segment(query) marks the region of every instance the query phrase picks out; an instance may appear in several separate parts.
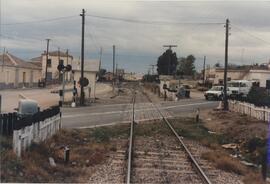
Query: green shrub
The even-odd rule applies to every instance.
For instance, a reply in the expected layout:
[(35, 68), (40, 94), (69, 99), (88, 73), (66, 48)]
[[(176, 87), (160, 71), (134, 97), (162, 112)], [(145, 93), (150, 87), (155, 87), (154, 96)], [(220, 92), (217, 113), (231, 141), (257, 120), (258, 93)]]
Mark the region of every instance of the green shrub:
[(268, 94), (266, 89), (264, 88), (257, 87), (253, 86), (249, 92), (247, 97), (247, 101), (250, 103), (255, 104), (257, 106), (270, 106), (270, 96)]

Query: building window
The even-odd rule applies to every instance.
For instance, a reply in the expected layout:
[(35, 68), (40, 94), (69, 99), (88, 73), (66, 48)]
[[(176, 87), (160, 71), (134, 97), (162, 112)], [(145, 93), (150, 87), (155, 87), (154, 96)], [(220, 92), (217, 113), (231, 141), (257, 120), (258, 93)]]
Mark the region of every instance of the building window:
[(52, 72), (47, 72), (47, 80), (50, 81), (52, 80)]
[(47, 67), (49, 67), (50, 69), (51, 65), (51, 59), (48, 59), (47, 62)]
[(223, 85), (223, 79), (219, 79), (219, 85)]
[(64, 63), (62, 59), (60, 60), (59, 61), (59, 65), (63, 65)]

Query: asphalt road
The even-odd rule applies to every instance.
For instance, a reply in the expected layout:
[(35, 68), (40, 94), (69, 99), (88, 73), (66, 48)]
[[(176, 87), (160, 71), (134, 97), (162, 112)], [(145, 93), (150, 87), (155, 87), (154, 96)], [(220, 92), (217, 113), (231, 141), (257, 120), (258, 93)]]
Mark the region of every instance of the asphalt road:
[[(63, 128), (86, 128), (90, 127), (107, 125), (119, 123), (127, 123), (131, 121), (131, 111), (132, 105), (128, 103), (126, 104), (120, 104), (100, 105), (96, 105), (80, 108), (62, 108), (62, 124)], [(185, 99), (175, 102), (165, 102), (156, 104), (167, 117), (180, 116), (187, 115), (191, 113), (194, 113), (197, 108), (204, 109), (209, 109), (214, 108), (218, 106), (218, 102), (212, 101), (207, 101), (203, 99)], [(135, 116), (137, 122), (142, 121), (160, 118), (154, 107), (153, 107), (151, 103), (137, 103), (135, 106), (136, 111)]]
[[(36, 88), (14, 89), (12, 89), (0, 90), (0, 94), (2, 97), (2, 102), (0, 106), (2, 105), (1, 112), (2, 113), (14, 112), (14, 108), (18, 108), (18, 103), (21, 95), (27, 98), (37, 101), (39, 106), (41, 109), (45, 109), (49, 107), (54, 105), (58, 105), (59, 101), (60, 98), (58, 93), (51, 93), (51, 91), (53, 91), (57, 90), (61, 87), (56, 85), (54, 86), (50, 86), (47, 88), (41, 88), (43, 89)], [(108, 84), (101, 83), (97, 83), (96, 88), (96, 95), (100, 95), (106, 93), (111, 90), (111, 86)], [(65, 94), (65, 100), (70, 99), (71, 101), (72, 96), (72, 92), (68, 92), (66, 93)], [(72, 85), (68, 85), (67, 84), (66, 89), (74, 87)]]

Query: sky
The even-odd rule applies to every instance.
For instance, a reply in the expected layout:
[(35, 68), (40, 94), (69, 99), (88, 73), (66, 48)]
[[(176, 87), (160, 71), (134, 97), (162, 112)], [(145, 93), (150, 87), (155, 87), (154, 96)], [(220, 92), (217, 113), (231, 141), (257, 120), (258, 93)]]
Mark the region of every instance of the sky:
[(102, 68), (112, 70), (112, 45), (116, 45), (116, 62), (119, 68), (123, 68), (129, 72), (147, 73), (152, 64), (156, 64), (158, 58), (165, 50), (164, 45), (172, 44), (178, 46), (172, 49), (180, 58), (192, 54), (196, 57), (195, 65), (197, 70), (202, 69), (204, 56), (206, 56), (206, 64), (212, 66), (218, 62), (222, 65), (224, 61), (225, 39), (225, 22), (228, 17), (230, 21), (229, 52), (229, 63), (242, 64), (264, 63), (270, 61), (270, 2), (264, 1), (136, 1), (128, 0), (124, 1), (64, 0), (0, 0), (1, 4), (0, 50), (1, 53), (4, 47), (11, 53), (26, 60), (39, 56), (46, 48), (46, 38), (51, 38), (50, 51), (57, 50), (59, 46), (61, 51), (68, 49), (75, 58), (79, 59), (81, 47), (81, 18), (80, 14), (83, 7), (86, 11), (85, 24), (85, 59), (99, 59), (100, 48), (102, 47)]

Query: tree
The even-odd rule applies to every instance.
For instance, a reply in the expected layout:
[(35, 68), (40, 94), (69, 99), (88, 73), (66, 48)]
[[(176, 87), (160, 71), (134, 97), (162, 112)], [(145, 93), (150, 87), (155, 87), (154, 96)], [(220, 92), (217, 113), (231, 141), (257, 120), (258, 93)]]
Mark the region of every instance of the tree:
[(157, 71), (159, 75), (171, 75), (176, 73), (177, 62), (177, 58), (176, 53), (171, 50), (172, 49), (168, 49), (158, 58), (157, 65)]
[(266, 89), (259, 87), (253, 86), (249, 92), (247, 96), (247, 100), (248, 102), (256, 105), (257, 106), (270, 106), (270, 96), (268, 94)]
[(102, 67), (97, 74), (97, 78), (99, 82), (100, 81), (104, 80), (104, 76), (106, 72), (106, 69), (102, 69)]
[(185, 58), (181, 58), (178, 63), (178, 67), (177, 74), (180, 75), (185, 75), (194, 76), (195, 72), (196, 72), (195, 68), (194, 63), (196, 59), (193, 55), (190, 55)]
[(103, 69), (101, 68), (98, 73), (100, 75), (98, 76), (102, 76), (105, 75), (106, 71), (106, 69)]
[(221, 67), (220, 63), (218, 61), (214, 66), (218, 68)]

